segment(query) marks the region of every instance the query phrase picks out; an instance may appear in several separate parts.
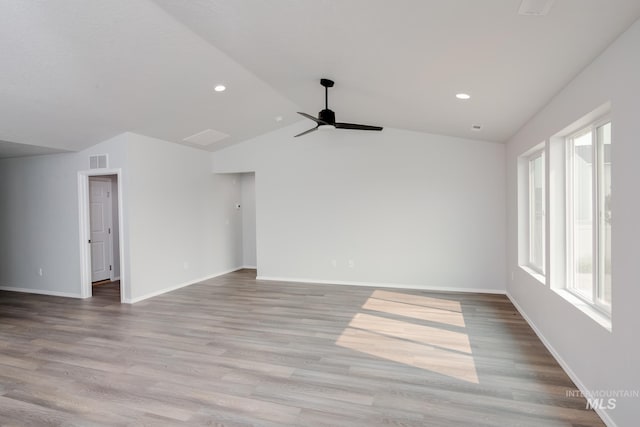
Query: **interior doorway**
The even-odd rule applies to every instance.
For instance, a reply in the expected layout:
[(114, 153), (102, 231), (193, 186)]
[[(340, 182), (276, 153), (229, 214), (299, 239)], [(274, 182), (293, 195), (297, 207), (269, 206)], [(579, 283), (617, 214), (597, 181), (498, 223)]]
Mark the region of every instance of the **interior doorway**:
[(255, 172), (240, 174), (241, 197), (242, 221), (242, 260), (243, 268), (252, 269), (257, 269), (257, 265), (256, 210), (256, 181)]
[(113, 281), (115, 273), (114, 268), (114, 235), (112, 234), (114, 226), (113, 221), (113, 197), (112, 180), (116, 177), (112, 175), (108, 176), (89, 177), (90, 241), (91, 263), (91, 282), (94, 283), (108, 281)]
[(122, 188), (120, 176), (120, 170), (112, 170), (104, 169), (99, 171), (93, 170), (78, 173), (80, 221), (81, 271), (81, 294), (83, 298), (98, 296), (102, 298), (115, 299), (125, 303), (126, 298), (124, 276), (124, 266), (122, 262)]
[(118, 220), (117, 176), (113, 175), (89, 176), (89, 207), (91, 268), (92, 296), (98, 295), (119, 298), (120, 289), (119, 276), (119, 262), (118, 250), (119, 244), (118, 231), (119, 227)]

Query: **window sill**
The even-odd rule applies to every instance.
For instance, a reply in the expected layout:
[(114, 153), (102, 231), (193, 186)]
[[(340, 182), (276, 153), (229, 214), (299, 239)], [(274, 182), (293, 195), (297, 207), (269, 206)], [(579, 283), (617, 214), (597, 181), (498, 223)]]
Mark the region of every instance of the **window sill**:
[(520, 265), (519, 267), (524, 271), (530, 275), (542, 284), (546, 286), (546, 278), (544, 275), (537, 271), (529, 267), (524, 265)]
[(557, 294), (573, 305), (601, 326), (610, 332), (612, 331), (612, 325), (611, 318), (584, 301), (565, 289), (553, 289)]

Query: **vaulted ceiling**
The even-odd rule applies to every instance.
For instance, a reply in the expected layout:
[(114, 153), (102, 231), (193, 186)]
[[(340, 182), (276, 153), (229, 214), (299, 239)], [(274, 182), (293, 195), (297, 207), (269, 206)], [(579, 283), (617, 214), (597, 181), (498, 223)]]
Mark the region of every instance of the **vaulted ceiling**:
[[(330, 95), (330, 106), (342, 121), (358, 122), (463, 137), (504, 142), (640, 16), (640, 3), (636, 0), (555, 0), (547, 16), (519, 16), (520, 0), (116, 0), (101, 2), (81, 0), (39, 1), (7, 0), (0, 3), (0, 157), (83, 149), (127, 130), (186, 145), (198, 146), (183, 139), (209, 129), (229, 136), (202, 149), (215, 150), (303, 119), (295, 111), (317, 113), (323, 106), (323, 90), (317, 83), (322, 76), (336, 80)], [(471, 100), (461, 101), (453, 96), (460, 91), (471, 95)], [(225, 84), (227, 91), (214, 92), (216, 84)], [(474, 124), (482, 125), (480, 131), (470, 130)]]

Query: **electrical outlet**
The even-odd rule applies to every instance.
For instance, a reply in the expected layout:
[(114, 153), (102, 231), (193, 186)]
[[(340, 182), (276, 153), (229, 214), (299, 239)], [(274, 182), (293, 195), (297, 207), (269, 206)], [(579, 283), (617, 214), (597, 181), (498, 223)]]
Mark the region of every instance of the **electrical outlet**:
[(349, 260), (348, 263), (349, 268), (353, 268), (355, 267), (355, 263), (354, 260)]
[(38, 270), (37, 274), (39, 275), (37, 276), (43, 276), (43, 269), (41, 266)]

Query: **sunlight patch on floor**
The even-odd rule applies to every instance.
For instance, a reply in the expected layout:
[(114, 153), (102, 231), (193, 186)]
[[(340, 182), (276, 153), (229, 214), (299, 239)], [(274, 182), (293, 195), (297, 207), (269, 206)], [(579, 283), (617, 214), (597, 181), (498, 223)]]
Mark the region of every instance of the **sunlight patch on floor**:
[(371, 296), (372, 298), (390, 301), (401, 302), (423, 307), (427, 307), (461, 313), (462, 311), (460, 303), (456, 301), (410, 294), (405, 294), (397, 292), (381, 290), (375, 290)]
[(386, 291), (375, 291), (363, 306), (363, 310), (378, 313), (372, 314), (362, 312), (356, 314), (336, 342), (340, 346), (396, 362), (427, 370), (468, 382), (479, 383), (468, 334), (464, 332), (464, 321), (460, 305), (457, 301), (444, 300)]
[(464, 318), (461, 313), (455, 311), (445, 310), (438, 308), (426, 307), (419, 305), (385, 300), (372, 297), (367, 300), (362, 308), (374, 311), (381, 311), (387, 313), (433, 322), (442, 323), (454, 326), (465, 327)]

